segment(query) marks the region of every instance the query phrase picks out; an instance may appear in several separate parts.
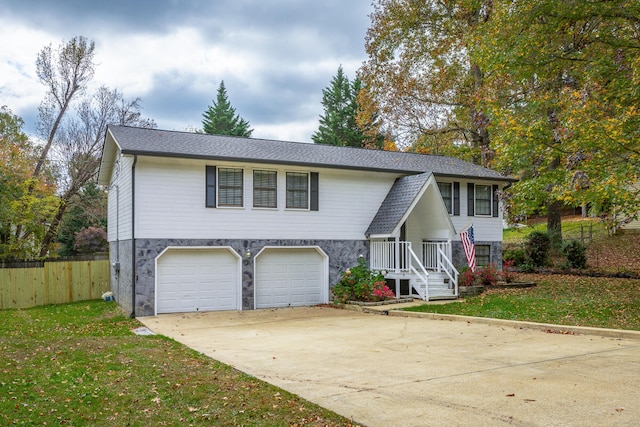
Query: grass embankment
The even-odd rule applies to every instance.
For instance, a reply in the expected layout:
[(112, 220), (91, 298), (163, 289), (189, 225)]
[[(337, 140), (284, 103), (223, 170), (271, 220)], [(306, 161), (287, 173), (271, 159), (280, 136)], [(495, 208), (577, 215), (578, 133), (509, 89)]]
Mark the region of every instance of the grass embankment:
[(0, 425), (141, 426), (211, 425), (310, 426), (351, 426), (348, 420), (287, 392), (251, 377), (189, 349), (174, 341), (161, 336), (137, 336), (130, 331), (141, 326), (137, 321), (125, 317), (114, 303), (93, 301), (21, 310), (0, 310)]
[(480, 296), (468, 298), (463, 301), (440, 305), (423, 305), (410, 310), (415, 311), (472, 316), (576, 326), (585, 326), (617, 329), (640, 330), (640, 279), (622, 279), (552, 274), (539, 275), (533, 274), (521, 275), (520, 279), (536, 281), (537, 285), (531, 288), (515, 289), (488, 289)]
[[(532, 288), (510, 289), (490, 288), (478, 297), (468, 298), (464, 301), (441, 305), (425, 305), (411, 310), (417, 311), (485, 317), (567, 325), (633, 330), (640, 330), (640, 279), (630, 279), (596, 276), (619, 275), (631, 275), (640, 278), (640, 234), (624, 234), (608, 236), (601, 223), (593, 222), (594, 239), (587, 247), (587, 269), (576, 274), (518, 274), (518, 281), (534, 281), (538, 285)], [(505, 230), (505, 244), (513, 243), (534, 230), (535, 226), (521, 229)], [(563, 222), (563, 231), (578, 230), (578, 236), (582, 226), (588, 225), (590, 220)], [(562, 260), (555, 263), (562, 264)]]

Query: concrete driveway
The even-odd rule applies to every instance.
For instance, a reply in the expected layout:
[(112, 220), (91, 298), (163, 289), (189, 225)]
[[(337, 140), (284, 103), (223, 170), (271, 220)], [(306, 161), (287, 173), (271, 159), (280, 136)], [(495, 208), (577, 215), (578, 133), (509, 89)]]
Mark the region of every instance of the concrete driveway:
[(368, 426), (406, 426), (453, 425), (495, 426), (506, 425), (535, 426), (640, 425), (640, 339), (553, 333), (502, 325), (377, 315), (330, 308), (312, 307), (286, 309), (165, 315), (139, 318), (149, 329), (172, 338), (215, 359)]

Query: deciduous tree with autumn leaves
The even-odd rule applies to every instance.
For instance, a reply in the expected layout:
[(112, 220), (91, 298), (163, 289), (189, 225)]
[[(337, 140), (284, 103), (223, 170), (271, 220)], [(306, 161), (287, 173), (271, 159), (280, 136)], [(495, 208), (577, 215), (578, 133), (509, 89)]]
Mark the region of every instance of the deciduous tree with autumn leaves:
[(560, 207), (587, 205), (614, 225), (622, 218), (636, 216), (640, 209), (639, 187), (631, 185), (640, 181), (640, 90), (640, 3), (636, 0), (422, 0), (378, 0), (375, 5), (366, 45), (369, 58), (362, 68), (360, 75), (384, 121), (398, 130), (400, 141), (421, 151), (462, 156), (517, 177), (521, 180), (506, 191), (504, 200), (511, 215), (546, 212), (552, 238), (561, 234)]

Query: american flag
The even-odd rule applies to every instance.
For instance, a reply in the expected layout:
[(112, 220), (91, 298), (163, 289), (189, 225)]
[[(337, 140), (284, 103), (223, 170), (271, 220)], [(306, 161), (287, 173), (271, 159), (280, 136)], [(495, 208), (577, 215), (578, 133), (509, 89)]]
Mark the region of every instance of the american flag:
[(460, 236), (466, 257), (471, 271), (475, 272), (476, 267), (475, 258), (475, 251), (474, 236), (473, 227), (472, 225), (467, 229), (459, 234)]

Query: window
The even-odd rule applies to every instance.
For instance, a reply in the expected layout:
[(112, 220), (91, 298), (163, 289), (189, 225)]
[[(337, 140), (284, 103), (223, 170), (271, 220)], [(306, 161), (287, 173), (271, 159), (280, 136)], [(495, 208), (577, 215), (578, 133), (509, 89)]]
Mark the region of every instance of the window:
[(446, 207), (449, 214), (453, 214), (453, 187), (452, 183), (442, 182), (438, 182), (438, 186), (444, 202)]
[(286, 172), (286, 208), (293, 209), (308, 209), (309, 205), (309, 173), (291, 172)]
[(468, 197), (468, 216), (472, 216), (476, 215), (481, 216), (488, 216), (499, 217), (499, 200), (497, 194), (499, 189), (499, 185), (483, 185), (471, 183), (468, 183), (467, 189)]
[(260, 208), (277, 208), (277, 171), (255, 170), (253, 172), (253, 207)]
[(237, 207), (243, 207), (243, 170), (234, 168), (218, 168), (218, 206)]
[(490, 245), (475, 245), (476, 265), (479, 266), (487, 266), (490, 262)]
[(460, 215), (460, 182), (437, 182), (442, 197), (448, 212), (451, 215), (457, 216)]
[(492, 207), (492, 187), (489, 185), (475, 185), (475, 209), (476, 215), (485, 215), (490, 216), (492, 213), (491, 209)]

